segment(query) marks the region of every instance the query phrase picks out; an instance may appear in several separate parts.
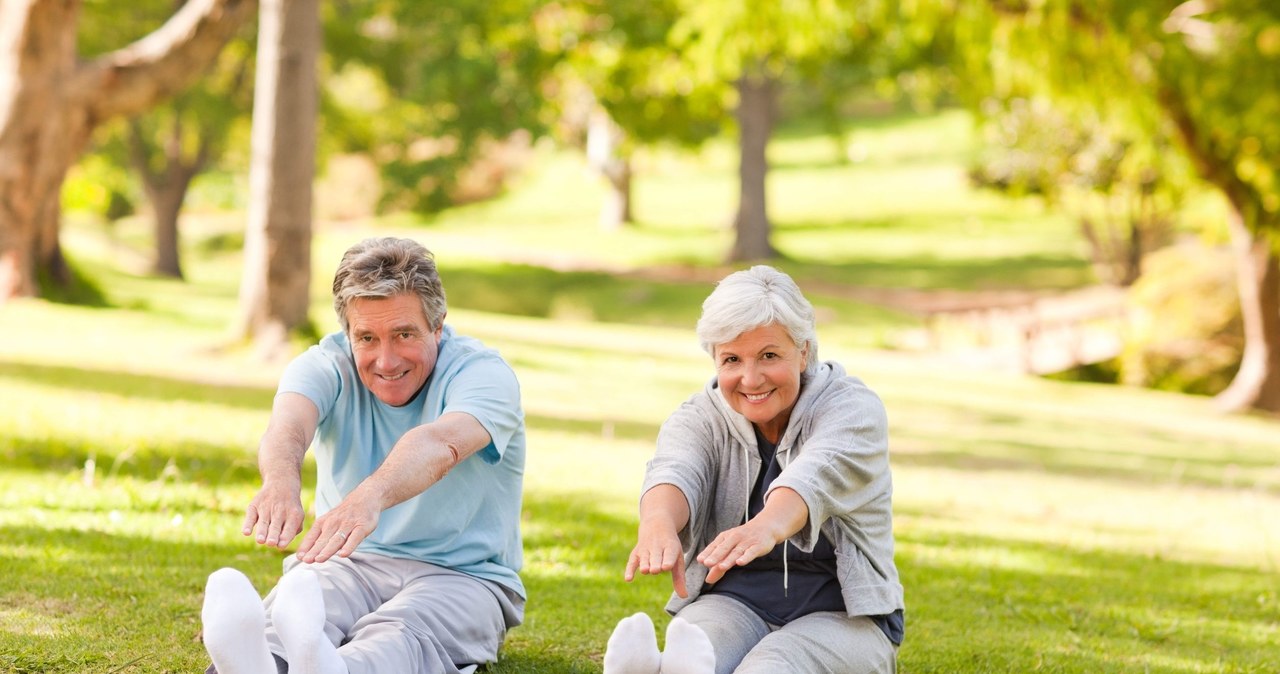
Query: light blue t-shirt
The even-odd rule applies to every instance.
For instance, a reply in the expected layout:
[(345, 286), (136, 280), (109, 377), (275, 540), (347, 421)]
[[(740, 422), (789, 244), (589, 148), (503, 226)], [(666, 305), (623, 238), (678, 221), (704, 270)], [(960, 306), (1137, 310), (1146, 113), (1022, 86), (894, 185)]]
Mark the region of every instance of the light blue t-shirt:
[(499, 583), (525, 598), (525, 591), (518, 574), (523, 562), (520, 523), (522, 484), (525, 461), (525, 428), (516, 375), (499, 354), (475, 339), (455, 334), (451, 326), (444, 326), (437, 361), (423, 389), (405, 406), (393, 407), (378, 400), (360, 381), (345, 333), (331, 333), (294, 360), (284, 371), (277, 393), (302, 393), (316, 405), (321, 415), (313, 447), (318, 468), (316, 507), (318, 515), (329, 511), (379, 467), (399, 439), (412, 428), (433, 421), (449, 411), (471, 414), (490, 434), (492, 443), (451, 469), (445, 477), (421, 494), (382, 512), (376, 530), (357, 547), (361, 551), (425, 561)]

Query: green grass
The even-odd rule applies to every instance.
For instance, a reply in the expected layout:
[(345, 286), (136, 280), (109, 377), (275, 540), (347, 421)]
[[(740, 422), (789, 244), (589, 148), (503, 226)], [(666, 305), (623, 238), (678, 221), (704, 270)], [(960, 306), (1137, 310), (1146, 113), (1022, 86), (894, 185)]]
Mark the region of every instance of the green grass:
[[(784, 267), (815, 290), (822, 355), (839, 359), (883, 396), (890, 415), (898, 563), (907, 591), (909, 634), (899, 657), (902, 672), (1276, 672), (1280, 666), (1280, 427), (1274, 419), (1218, 415), (1204, 398), (971, 370), (891, 346), (921, 321), (909, 311), (866, 304), (840, 286), (954, 290), (1070, 287), (1089, 282), (1079, 243), (1066, 223), (1031, 202), (1009, 202), (968, 190), (958, 176), (967, 150), (962, 117), (869, 120), (850, 136), (868, 149), (863, 163), (834, 164), (828, 140), (785, 132), (775, 146), (774, 212)], [(238, 533), (244, 506), (258, 486), (254, 456), (281, 363), (265, 364), (227, 340), (235, 317), (239, 254), (227, 246), (243, 218), (207, 215), (185, 223), (187, 284), (145, 276), (144, 222), (122, 221), (110, 237), (90, 220), (73, 220), (64, 238), (74, 260), (105, 294), (100, 307), (19, 300), (3, 307), (0, 359), (0, 672), (194, 672), (204, 667), (198, 614), (206, 575), (224, 565), (242, 569), (263, 592), (278, 579), (283, 553), (258, 548)], [(410, 233), (437, 252), (451, 303), (450, 322), (501, 350), (520, 375), (530, 433), (524, 519), (528, 621), (510, 634), (495, 674), (597, 672), (612, 624), (635, 611), (648, 611), (662, 628), (669, 579), (647, 577), (626, 585), (620, 575), (634, 536), (636, 492), (660, 422), (712, 373), (691, 328), (730, 239), (722, 224), (732, 203), (732, 155), (716, 146), (695, 159), (658, 151), (643, 157), (637, 189), (641, 226), (610, 235), (595, 228), (598, 187), (573, 156), (550, 154), (500, 201), (452, 211), (430, 221), (407, 216), (321, 227), (315, 244), (314, 317), (325, 331), (334, 327), (326, 287), (340, 252), (357, 237), (380, 232)]]

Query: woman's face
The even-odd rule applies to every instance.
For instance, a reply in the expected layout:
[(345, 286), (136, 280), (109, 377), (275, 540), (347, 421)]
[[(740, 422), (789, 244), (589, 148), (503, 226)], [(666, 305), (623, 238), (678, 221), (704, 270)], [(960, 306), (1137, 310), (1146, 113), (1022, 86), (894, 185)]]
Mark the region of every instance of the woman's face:
[(799, 395), (801, 374), (805, 368), (806, 352), (795, 345), (787, 331), (777, 324), (771, 324), (745, 332), (731, 341), (715, 346), (714, 353), (719, 388), (730, 407), (744, 416), (769, 440), (776, 443), (785, 429), (791, 412)]

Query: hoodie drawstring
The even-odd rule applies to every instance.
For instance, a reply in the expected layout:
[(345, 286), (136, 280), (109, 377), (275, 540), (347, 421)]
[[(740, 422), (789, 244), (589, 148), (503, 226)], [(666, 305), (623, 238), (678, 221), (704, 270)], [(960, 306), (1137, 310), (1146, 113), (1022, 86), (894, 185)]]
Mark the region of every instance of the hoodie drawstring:
[[(789, 540), (784, 539), (783, 544), (784, 579), (784, 597), (788, 597), (789, 583), (789, 575), (788, 554)], [(790, 445), (788, 445), (784, 452), (787, 461), (783, 465), (783, 471), (789, 465), (790, 453)]]

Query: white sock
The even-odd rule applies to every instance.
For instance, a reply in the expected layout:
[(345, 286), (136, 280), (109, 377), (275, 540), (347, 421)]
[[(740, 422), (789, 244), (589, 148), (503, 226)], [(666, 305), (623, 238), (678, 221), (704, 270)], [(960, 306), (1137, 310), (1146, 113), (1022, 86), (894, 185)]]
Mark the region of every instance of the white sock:
[(603, 668), (604, 674), (659, 674), (661, 659), (657, 646), (655, 629), (652, 621), (646, 613), (637, 613), (620, 621), (609, 639), (604, 657)]
[(272, 612), (273, 625), (285, 649), (290, 674), (349, 674), (345, 663), (337, 653), (334, 645), (324, 633), (325, 613), (322, 591), (317, 577), (311, 569), (297, 568), (283, 576), (278, 585)]
[(275, 674), (276, 668), (265, 639), (265, 615), (261, 599), (249, 580), (243, 573), (231, 568), (222, 568), (211, 574), (207, 582), (202, 614), (204, 644), (219, 674)]
[(666, 634), (665, 648), (661, 658), (661, 674), (715, 674), (715, 654), (710, 639), (701, 628), (679, 617), (674, 617), (669, 625)]

